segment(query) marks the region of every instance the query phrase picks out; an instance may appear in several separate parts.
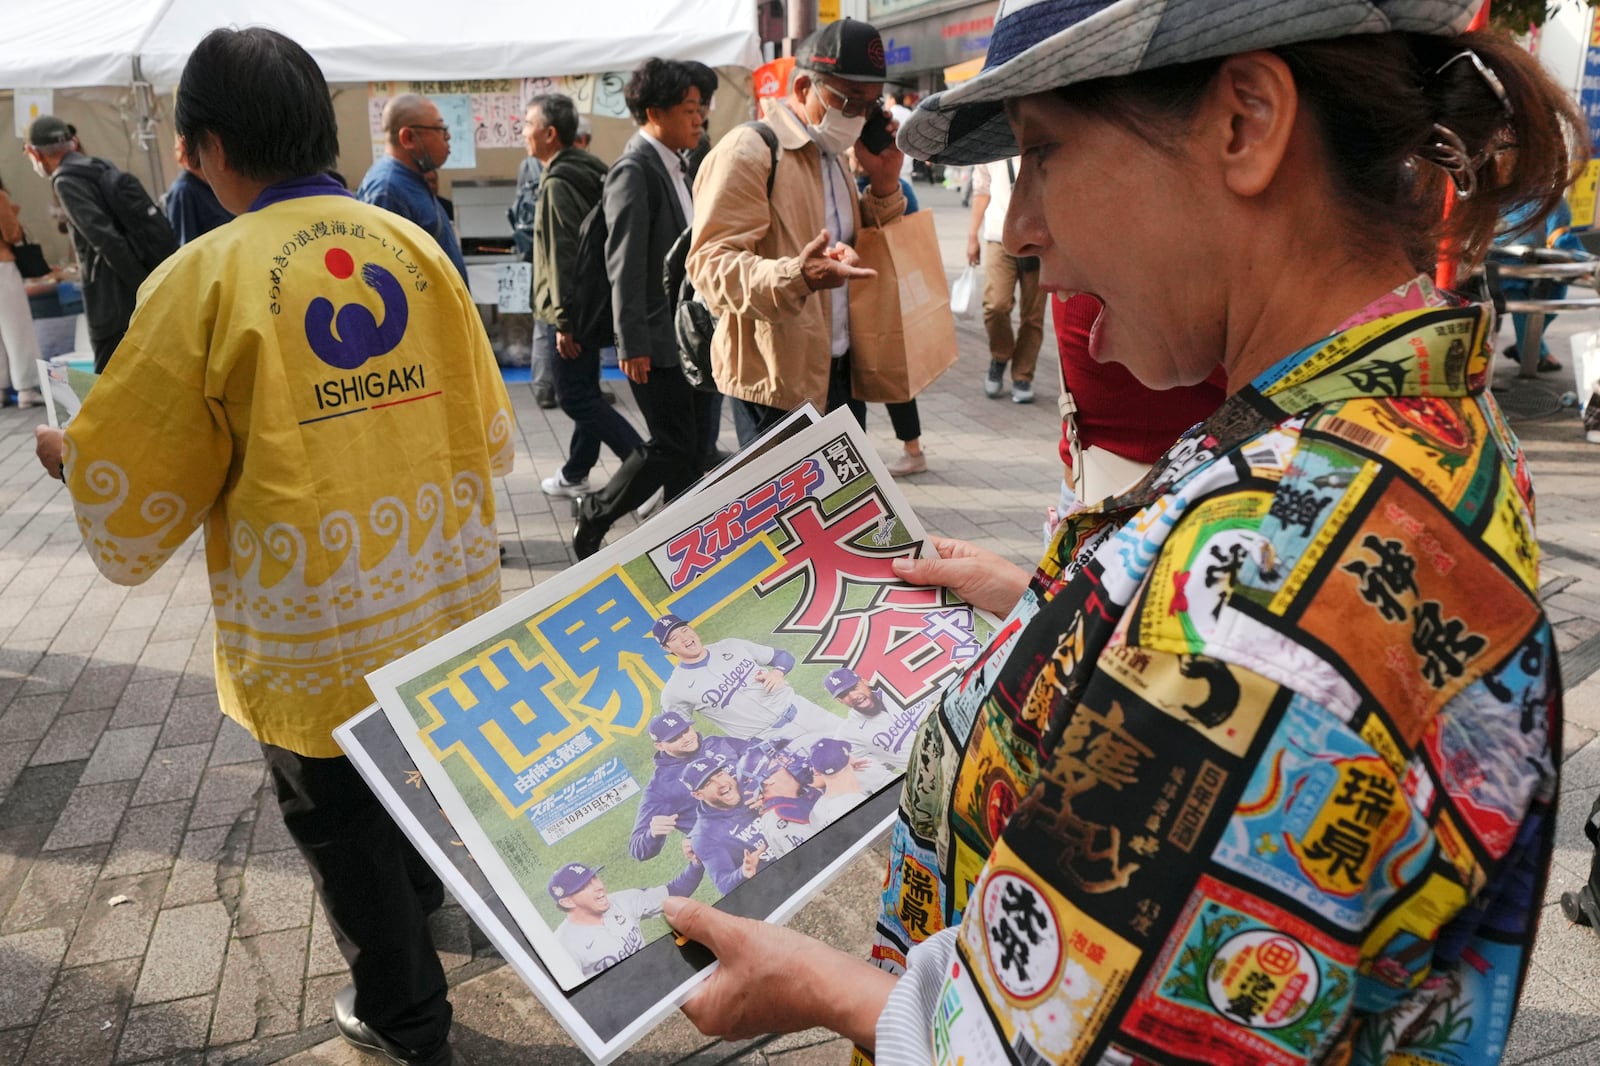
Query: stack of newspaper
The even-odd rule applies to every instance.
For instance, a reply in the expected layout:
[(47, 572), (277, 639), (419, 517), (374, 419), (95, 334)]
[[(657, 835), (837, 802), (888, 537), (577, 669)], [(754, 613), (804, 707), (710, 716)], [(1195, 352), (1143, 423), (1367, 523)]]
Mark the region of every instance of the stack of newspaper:
[(994, 625), (946, 590), (910, 586), (893, 576), (892, 559), (926, 552), (923, 531), (848, 411), (821, 418), (806, 407), (617, 543), (456, 631), (368, 676), (379, 704), (341, 726), (335, 735), (392, 815), (509, 963), (595, 1063), (609, 1062), (676, 1007), (715, 963), (696, 945), (677, 945), (660, 913), (668, 894), (690, 895), (736, 914), (782, 922), (874, 839), (892, 817), (918, 728), (940, 690), (984, 645)]

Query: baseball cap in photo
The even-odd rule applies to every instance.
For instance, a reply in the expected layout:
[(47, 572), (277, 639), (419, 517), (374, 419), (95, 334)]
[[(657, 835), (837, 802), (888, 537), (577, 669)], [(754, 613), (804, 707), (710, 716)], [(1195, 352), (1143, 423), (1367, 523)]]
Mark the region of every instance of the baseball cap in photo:
[(809, 762), (814, 770), (825, 775), (837, 773), (850, 763), (851, 749), (849, 742), (835, 738), (824, 738), (814, 743), (809, 752)]
[(76, 136), (76, 128), (53, 115), (42, 115), (33, 121), (27, 132), (26, 143), (34, 147), (47, 147), (66, 143)]
[(1465, 30), (1482, 0), (1082, 0), (1001, 0), (981, 73), (965, 83), (924, 98), (898, 131), (898, 147), (915, 158), (953, 165), (985, 163), (1015, 156), (1019, 150), (1002, 107), (1006, 101), (1091, 80), (1129, 75), (1167, 66), (1310, 41), (1371, 33), (1404, 32), (1452, 36)]
[(804, 40), (796, 50), (795, 65), (799, 68), (819, 72), (845, 81), (866, 82), (883, 82), (886, 78), (885, 49), (878, 30), (868, 23), (848, 18), (843, 18), (828, 24)]
[(854, 688), (862, 680), (857, 674), (848, 668), (841, 667), (835, 669), (827, 674), (824, 680), (824, 687), (830, 696), (837, 698)]
[(676, 615), (668, 613), (662, 616), (655, 622), (652, 628), (652, 635), (657, 642), (663, 646), (674, 631), (689, 624)]
[(726, 769), (726, 763), (720, 756), (708, 755), (690, 761), (685, 767), (681, 775), (682, 782), (691, 791), (696, 791), (703, 787), (715, 774)]
[(579, 863), (571, 863), (560, 868), (551, 878), (548, 885), (548, 891), (552, 898), (558, 901), (583, 888), (602, 870), (603, 866), (591, 868)]
[(655, 741), (664, 742), (673, 740), (691, 728), (693, 723), (689, 716), (676, 711), (666, 711), (653, 718), (649, 725), (649, 733)]

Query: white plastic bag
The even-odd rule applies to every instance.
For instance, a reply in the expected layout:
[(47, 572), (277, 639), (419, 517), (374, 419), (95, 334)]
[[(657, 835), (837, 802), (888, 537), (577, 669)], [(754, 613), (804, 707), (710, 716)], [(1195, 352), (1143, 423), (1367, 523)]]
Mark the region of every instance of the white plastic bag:
[(966, 318), (971, 317), (975, 310), (975, 291), (977, 287), (977, 267), (969, 264), (950, 288), (950, 310), (955, 317)]

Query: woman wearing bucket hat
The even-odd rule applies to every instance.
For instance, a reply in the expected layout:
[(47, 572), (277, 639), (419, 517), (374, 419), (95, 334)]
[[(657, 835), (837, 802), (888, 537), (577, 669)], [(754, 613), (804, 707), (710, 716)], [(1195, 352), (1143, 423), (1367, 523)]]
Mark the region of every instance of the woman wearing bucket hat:
[(1090, 348), (1154, 388), (1196, 383), (1221, 365), (1230, 395), (1216, 414), (1184, 435), (1137, 486), (1066, 521), (1032, 576), (971, 545), (939, 541), (939, 559), (901, 565), (908, 579), (954, 586), (977, 605), (1012, 613), (998, 639), (949, 690), (918, 736), (894, 839), (872, 967), (801, 936), (669, 900), (668, 920), (715, 951), (723, 965), (683, 1009), (705, 1031), (733, 1035), (825, 1025), (876, 1051), (877, 1063), (1495, 1062), (1502, 1052), (1529, 955), (1552, 843), (1562, 703), (1550, 627), (1539, 603), (1527, 468), (1486, 386), (1492, 313), (1435, 290), (1421, 273), (1442, 238), (1477, 256), (1504, 209), (1553, 204), (1567, 184), (1582, 125), (1566, 98), (1512, 41), (1464, 31), (1479, 0), (1003, 0), (983, 75), (925, 101), (899, 135), (911, 154), (955, 164), (1022, 155), (1004, 241), (1014, 255), (1038, 255), (1046, 288), (1093, 293), (1104, 305)]

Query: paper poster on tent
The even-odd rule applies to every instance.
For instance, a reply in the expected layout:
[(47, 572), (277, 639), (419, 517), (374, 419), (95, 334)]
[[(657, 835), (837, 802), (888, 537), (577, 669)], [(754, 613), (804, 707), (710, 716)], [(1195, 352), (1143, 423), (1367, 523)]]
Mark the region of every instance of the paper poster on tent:
[(409, 91), (409, 84), (405, 82), (372, 82), (368, 84), (367, 118), (374, 162), (381, 159), (385, 153), (387, 140), (383, 129), (382, 120), (383, 112), (388, 100), (397, 94)]
[(524, 148), (522, 137), (523, 118), (525, 111), (520, 90), (478, 94), (472, 96), (476, 127), (476, 144), (478, 148)]
[(20, 88), (13, 91), (16, 136), (20, 139), (26, 139), (27, 132), (33, 121), (43, 115), (53, 114), (53, 91), (49, 89), (26, 89)]
[(624, 96), (624, 90), (628, 80), (632, 75), (628, 72), (612, 72), (596, 76), (598, 83), (591, 112), (598, 117), (625, 118), (629, 116)]
[(450, 138), (448, 158), (441, 164), (441, 169), (470, 169), (476, 167), (476, 128), (472, 98), (466, 94), (441, 94), (430, 98), (439, 109), (442, 123), (448, 128)]
[(588, 114), (593, 110), (598, 84), (599, 76), (591, 74), (572, 76), (564, 76), (560, 78), (558, 91), (570, 97), (580, 114)]

